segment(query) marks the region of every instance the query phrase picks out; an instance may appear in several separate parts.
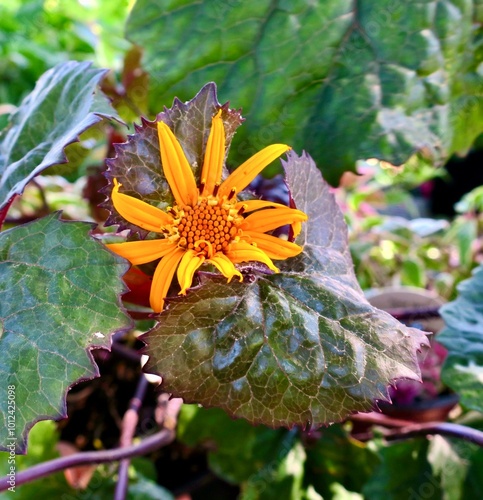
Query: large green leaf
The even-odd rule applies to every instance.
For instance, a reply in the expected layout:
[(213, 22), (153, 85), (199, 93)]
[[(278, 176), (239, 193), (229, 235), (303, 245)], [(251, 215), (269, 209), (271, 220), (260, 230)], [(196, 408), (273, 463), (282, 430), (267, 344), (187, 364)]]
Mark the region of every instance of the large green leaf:
[(429, 441), (421, 439), (403, 441), (389, 446), (382, 445), (380, 452), (382, 461), (372, 477), (364, 487), (364, 497), (373, 500), (403, 500), (425, 498), (438, 500), (443, 498), (441, 481), (433, 475), (433, 471), (427, 457), (428, 453)]
[(311, 489), (309, 494), (303, 482), (304, 476), (304, 466), (306, 458), (305, 450), (300, 442), (296, 442), (292, 445), (287, 447), (287, 442), (278, 452), (276, 459), (263, 467), (243, 485), (240, 500), (271, 500), (275, 498), (282, 498), (292, 500), (306, 499), (317, 500), (323, 499)]
[(448, 350), (448, 356), (443, 367), (442, 376), (443, 381), (460, 395), (462, 403), (465, 407), (483, 412), (483, 265), (479, 265), (471, 278), (462, 282), (458, 287), (459, 296), (455, 300), (442, 307), (441, 314), (447, 326), (445, 330), (438, 335), (438, 339)]
[(337, 497), (331, 492), (338, 483), (351, 492), (361, 492), (364, 485), (373, 474), (380, 460), (373, 448), (352, 438), (340, 425), (334, 425), (326, 429), (321, 430), (321, 437), (307, 446), (306, 480), (314, 485), (316, 491), (322, 495), (324, 500), (328, 500)]
[(242, 484), (261, 471), (260, 468), (272, 464), (282, 454), (284, 457), (297, 441), (295, 434), (284, 429), (271, 430), (263, 426), (254, 426), (241, 419), (235, 420), (231, 418), (223, 411), (217, 408), (202, 408), (196, 405), (183, 405), (179, 416), (177, 437), (180, 441), (192, 447), (202, 445), (207, 445), (209, 449), (208, 457), (210, 468), (218, 475), (228, 482), (235, 484)]
[(481, 472), (483, 469), (483, 448), (479, 448), (473, 455), (464, 486), (464, 489), (462, 498), (477, 498), (483, 490), (483, 478)]
[(432, 437), (429, 446), (427, 459), (431, 466), (434, 475), (439, 481), (444, 492), (443, 498), (448, 500), (460, 498), (465, 498), (463, 495), (463, 488), (469, 465), (468, 461), (461, 457), (450, 441), (441, 436), (437, 435)]
[(150, 358), (148, 369), (162, 374), (164, 388), (189, 402), (221, 407), (233, 415), (272, 426), (319, 425), (343, 419), (353, 412), (371, 410), (375, 399), (387, 399), (387, 386), (395, 378), (420, 379), (415, 351), (428, 340), (421, 331), (405, 327), (389, 315), (371, 306), (365, 299), (354, 274), (347, 243), (347, 232), (342, 213), (312, 160), (305, 153), (301, 158), (292, 152), (284, 166), (296, 206), (308, 214), (309, 220), (297, 242), (304, 246), (304, 253), (280, 264), (280, 274), (267, 274), (250, 265), (244, 267), (244, 283), (228, 283), (217, 275), (202, 274), (201, 286), (195, 288), (183, 299), (170, 301), (170, 307), (160, 316), (158, 324), (144, 338)]
[(441, 162), (453, 152), (467, 149), (483, 129), (483, 100), (481, 96), (481, 6), (478, 0), (425, 1), (363, 0), (356, 3), (346, 0), (276, 2), (265, 0), (250, 0), (243, 2), (197, 2), (193, 0), (175, 0), (161, 6), (154, 0), (137, 0), (127, 24), (127, 37), (145, 49), (144, 65), (151, 74), (153, 83), (152, 106), (170, 102), (172, 94), (186, 100), (197, 87), (210, 80), (217, 82), (222, 96), (243, 107), (248, 119), (247, 126), (236, 136), (236, 161), (245, 156), (247, 150), (259, 149), (271, 142), (287, 142), (299, 150), (308, 149), (329, 182), (335, 183), (345, 170), (354, 170), (356, 160), (377, 157), (399, 165), (417, 150), (434, 162)]
[(241, 500), (282, 498), (292, 499), (311, 498), (321, 498), (316, 494), (309, 495), (307, 487), (303, 485), (305, 453), (295, 430), (289, 431), (281, 429), (275, 430), (260, 426), (253, 426), (243, 420), (232, 420), (223, 410), (201, 408), (195, 405), (183, 405), (178, 422), (178, 438), (187, 445), (192, 446), (205, 444), (209, 450), (208, 455), (210, 469), (225, 480), (231, 483), (240, 485), (242, 489)]
[(111, 334), (130, 325), (129, 317), (120, 309), (119, 295), (125, 289), (121, 277), (126, 270), (126, 263), (89, 236), (90, 224), (59, 221), (57, 213), (29, 224), (0, 233), (0, 369), (0, 400), (4, 402), (0, 408), (0, 448), (4, 449), (13, 442), (19, 451), (24, 452), (28, 431), (36, 421), (66, 417), (65, 395), (70, 386), (78, 380), (98, 376), (98, 371), (90, 353), (90, 347), (109, 347)]
[(78, 140), (79, 134), (98, 122), (104, 117), (115, 118), (116, 114), (105, 97), (95, 89), (107, 70), (92, 69), (89, 62), (79, 63), (71, 61), (59, 65), (48, 71), (39, 79), (35, 88), (25, 99), (15, 113), (11, 116), (9, 124), (0, 137), (0, 208), (7, 204), (14, 195), (22, 193), (27, 183), (49, 166), (67, 161), (64, 151), (65, 147)]

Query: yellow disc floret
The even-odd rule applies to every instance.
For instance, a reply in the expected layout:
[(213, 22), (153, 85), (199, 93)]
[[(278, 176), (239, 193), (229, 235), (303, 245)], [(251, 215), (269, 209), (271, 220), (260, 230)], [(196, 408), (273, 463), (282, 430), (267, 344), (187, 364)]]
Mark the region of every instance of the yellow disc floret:
[(183, 209), (184, 214), (177, 227), (178, 233), (180, 238), (178, 244), (182, 248), (194, 249), (196, 244), (197, 250), (207, 258), (211, 258), (216, 252), (224, 252), (237, 235), (238, 231), (235, 221), (236, 219), (230, 214), (230, 210), (217, 203), (216, 205), (209, 204), (208, 199), (201, 199), (199, 203), (193, 207), (187, 207)]
[(294, 243), (265, 233), (287, 224), (291, 224), (295, 234), (299, 231), (300, 223), (308, 219), (303, 212), (279, 204), (261, 200), (238, 201), (237, 196), (269, 163), (291, 148), (282, 144), (271, 145), (254, 155), (222, 182), (221, 177), (225, 154), (225, 135), (221, 109), (212, 119), (212, 126), (206, 147), (200, 182), (198, 187), (181, 145), (170, 128), (164, 122), (157, 122), (162, 167), (176, 203), (165, 212), (141, 200), (119, 192), (122, 185), (115, 178), (112, 196), (113, 206), (123, 218), (147, 231), (158, 233), (161, 238), (110, 244), (109, 249), (130, 260), (133, 265), (139, 265), (160, 259), (153, 276), (150, 300), (152, 310), (159, 312), (163, 309), (165, 297), (176, 272), (181, 294), (185, 294), (192, 284), (194, 273), (202, 264), (212, 264), (229, 281), (236, 276), (241, 282), (244, 278), (234, 265), (244, 262), (254, 261), (263, 263), (275, 273), (279, 269), (273, 264), (272, 259), (285, 259), (299, 254), (303, 249)]

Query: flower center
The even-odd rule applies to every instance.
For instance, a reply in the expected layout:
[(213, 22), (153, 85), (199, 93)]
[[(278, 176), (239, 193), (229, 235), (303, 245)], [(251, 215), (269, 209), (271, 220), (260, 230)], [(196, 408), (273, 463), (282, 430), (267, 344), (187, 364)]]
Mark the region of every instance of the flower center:
[(236, 212), (232, 214), (234, 210), (221, 205), (215, 200), (202, 198), (196, 206), (183, 208), (184, 215), (181, 218), (177, 226), (179, 237), (178, 245), (183, 248), (198, 250), (200, 255), (210, 258), (217, 252), (222, 252), (227, 249), (228, 245), (234, 240), (238, 233)]

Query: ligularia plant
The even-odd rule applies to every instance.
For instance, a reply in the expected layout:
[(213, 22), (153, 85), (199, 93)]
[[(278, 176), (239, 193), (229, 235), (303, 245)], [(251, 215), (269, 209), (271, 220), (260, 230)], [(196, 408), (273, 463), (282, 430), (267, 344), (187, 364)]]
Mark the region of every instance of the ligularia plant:
[[(300, 254), (301, 248), (295, 244), (264, 233), (286, 224), (297, 225), (297, 235), (300, 231), (300, 222), (308, 219), (304, 213), (269, 201), (254, 200), (238, 201), (236, 194), (244, 188), (273, 160), (290, 148), (284, 145), (269, 146), (242, 165), (222, 183), (220, 182), (225, 153), (225, 133), (220, 109), (213, 118), (207, 144), (201, 177), (198, 188), (191, 168), (178, 141), (169, 127), (162, 120), (157, 123), (163, 170), (177, 204), (165, 212), (136, 198), (119, 193), (120, 186), (115, 178), (112, 201), (117, 211), (130, 222), (146, 230), (165, 235), (160, 239), (108, 245), (110, 249), (129, 260), (133, 264), (142, 264), (162, 258), (154, 273), (150, 300), (152, 309), (158, 313), (162, 310), (165, 296), (176, 268), (182, 295), (192, 284), (194, 272), (205, 262), (213, 264), (229, 281), (236, 275), (243, 281), (243, 275), (235, 268), (234, 264), (250, 261), (262, 262), (273, 271), (278, 272), (271, 259), (284, 259)], [(250, 212), (248, 218), (241, 215)]]
[[(243, 120), (240, 112), (218, 102), (214, 83), (209, 83), (189, 102), (176, 101), (151, 121), (142, 118), (127, 142), (115, 145), (115, 157), (107, 161), (104, 207), (111, 211), (105, 225), (115, 225), (119, 236), (92, 237), (90, 223), (62, 220), (58, 213), (0, 232), (0, 348), (4, 354), (0, 361), (0, 399), (7, 401), (7, 387), (14, 387), (18, 411), (14, 431), (9, 428), (7, 411), (1, 406), (0, 444), (25, 451), (27, 432), (37, 420), (66, 417), (66, 393), (77, 381), (99, 375), (90, 351), (98, 347), (110, 348), (112, 334), (130, 330), (135, 318), (121, 301), (126, 289), (123, 278), (130, 267), (150, 285), (149, 302), (156, 325), (142, 336), (149, 361), (145, 370), (162, 375), (162, 389), (189, 402), (224, 408), (231, 415), (271, 426), (316, 426), (342, 420), (352, 413), (371, 410), (378, 399), (388, 399), (388, 386), (397, 378), (420, 379), (416, 353), (428, 341), (422, 332), (405, 326), (367, 302), (354, 275), (344, 219), (317, 167), (306, 153), (299, 155), (284, 144), (261, 145), (238, 166), (226, 165), (233, 136)], [(15, 196), (21, 195), (28, 181), (52, 164), (66, 162), (63, 149), (102, 117), (116, 120), (116, 114), (95, 87), (103, 73), (83, 63), (65, 63), (44, 74), (36, 88), (13, 115), (1, 140), (2, 182), (0, 186), (2, 219)], [(289, 196), (285, 203), (259, 199), (248, 187), (256, 176), (281, 156)], [(74, 91), (68, 81), (78, 81)]]
[[(152, 122), (144, 120), (127, 142), (116, 146), (117, 157), (108, 160), (109, 198), (104, 205), (112, 211), (108, 223), (130, 230), (125, 242), (108, 244), (109, 248), (153, 276), (149, 301), (154, 312), (162, 312), (155, 327), (143, 337), (150, 360), (147, 369), (163, 376), (163, 388), (188, 402), (221, 407), (233, 415), (272, 426), (319, 425), (339, 420), (356, 411), (371, 410), (375, 399), (387, 399), (387, 387), (395, 378), (419, 379), (416, 352), (427, 339), (420, 331), (406, 327), (367, 303), (356, 281), (348, 248), (345, 222), (328, 187), (308, 155), (299, 156), (283, 144), (268, 145), (229, 174), (225, 164), (232, 137), (242, 120), (239, 112), (217, 102), (215, 84), (207, 84), (191, 102), (176, 101)], [(288, 157), (282, 161), (290, 194), (290, 206), (259, 199), (245, 189), (260, 171), (286, 152)], [(279, 237), (272, 233), (283, 225), (288, 227)], [(171, 282), (177, 272), (177, 284)]]

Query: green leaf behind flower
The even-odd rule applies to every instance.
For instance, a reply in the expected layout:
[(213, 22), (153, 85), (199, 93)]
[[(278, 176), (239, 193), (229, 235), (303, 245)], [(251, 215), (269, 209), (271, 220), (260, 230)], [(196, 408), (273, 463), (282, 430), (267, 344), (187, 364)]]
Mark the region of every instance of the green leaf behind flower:
[(299, 256), (280, 263), (280, 274), (267, 274), (252, 265), (244, 266), (244, 283), (229, 282), (215, 275), (202, 274), (201, 284), (182, 299), (170, 299), (170, 306), (159, 318), (159, 324), (144, 336), (150, 358), (147, 370), (161, 373), (163, 379), (163, 387), (186, 401), (224, 408), (229, 414), (269, 426), (320, 425), (342, 420), (353, 412), (371, 410), (375, 399), (387, 399), (387, 386), (396, 378), (420, 379), (416, 351), (428, 341), (422, 332), (404, 326), (386, 313), (370, 306), (357, 283), (348, 249), (346, 225), (332, 194), (311, 159), (305, 154), (300, 158), (292, 151), (284, 164), (296, 206), (308, 214), (309, 220), (297, 242), (305, 247)]
[(27, 183), (44, 170), (53, 165), (68, 162), (64, 153), (65, 147), (78, 140), (79, 134), (100, 121), (102, 117), (115, 118), (116, 114), (105, 97), (95, 89), (107, 70), (92, 69), (89, 62), (79, 63), (71, 61), (59, 65), (48, 71), (39, 79), (35, 88), (25, 99), (15, 113), (11, 116), (9, 124), (0, 137), (0, 208), (6, 205), (15, 194), (21, 194)]
[[(39, 420), (65, 418), (66, 414), (65, 396), (70, 386), (79, 380), (97, 376), (99, 372), (88, 349), (98, 347), (110, 347), (110, 334), (130, 326), (130, 320), (120, 308), (119, 295), (125, 290), (121, 277), (127, 269), (127, 264), (89, 236), (90, 224), (60, 221), (56, 213), (35, 222), (0, 233), (0, 367), (0, 400), (4, 402), (0, 409), (0, 449), (14, 442), (18, 451), (25, 452), (27, 434), (32, 425)], [(13, 387), (13, 395), (7, 391)], [(6, 401), (14, 401), (9, 407)]]
[(339, 483), (352, 492), (361, 492), (364, 485), (372, 476), (381, 461), (372, 447), (355, 439), (340, 425), (335, 424), (319, 431), (321, 436), (308, 443), (307, 450), (307, 471), (306, 480), (315, 486), (316, 490), (326, 499), (334, 498), (330, 491)]
[(206, 81), (217, 81), (222, 96), (243, 107), (248, 122), (236, 137), (233, 159), (239, 163), (252, 152), (274, 142), (287, 142), (297, 150), (308, 149), (329, 182), (336, 183), (344, 171), (355, 169), (356, 160), (376, 157), (398, 165), (417, 151), (429, 160), (439, 164), (455, 151), (465, 151), (483, 130), (483, 100), (481, 96), (481, 33), (482, 10), (479, 1), (421, 2), (417, 0), (362, 0), (356, 3), (348, 0), (277, 2), (266, 0), (200, 2), (176, 0), (161, 9), (155, 0), (137, 0), (127, 24), (127, 37), (145, 49), (144, 63), (153, 81), (152, 108), (171, 101), (172, 94), (185, 100)]
[[(143, 119), (141, 125), (135, 125), (135, 134), (128, 137), (127, 143), (115, 144), (116, 157), (107, 160), (108, 170), (106, 176), (110, 183), (104, 191), (108, 196), (111, 192), (114, 177), (122, 184), (122, 193), (142, 200), (164, 209), (173, 204), (174, 200), (165, 177), (161, 160), (156, 121), (162, 121), (169, 125), (180, 143), (197, 180), (203, 163), (205, 149), (211, 127), (212, 116), (221, 108), (225, 131), (226, 151), (230, 148), (232, 138), (242, 119), (239, 111), (228, 109), (228, 103), (222, 106), (217, 100), (216, 85), (212, 83), (204, 86), (194, 98), (185, 104), (175, 98), (172, 107), (159, 114), (154, 122)], [(110, 195), (103, 205), (111, 212), (107, 224), (118, 224), (120, 229), (128, 228), (135, 232), (146, 234), (140, 228), (129, 223), (117, 213), (113, 206)]]

